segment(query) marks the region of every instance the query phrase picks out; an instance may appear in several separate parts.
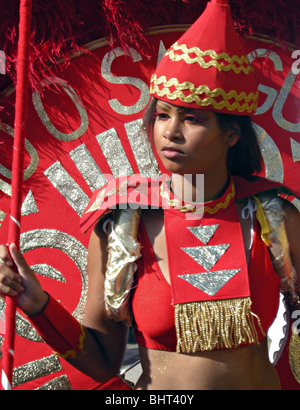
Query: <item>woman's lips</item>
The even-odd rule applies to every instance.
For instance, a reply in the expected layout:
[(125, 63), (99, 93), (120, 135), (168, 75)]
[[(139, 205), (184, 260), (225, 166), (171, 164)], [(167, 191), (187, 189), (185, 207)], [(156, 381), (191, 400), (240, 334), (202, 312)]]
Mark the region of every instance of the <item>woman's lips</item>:
[(184, 153), (178, 149), (173, 147), (168, 146), (164, 146), (161, 151), (162, 151), (163, 155), (167, 158), (175, 158), (175, 157), (184, 155)]

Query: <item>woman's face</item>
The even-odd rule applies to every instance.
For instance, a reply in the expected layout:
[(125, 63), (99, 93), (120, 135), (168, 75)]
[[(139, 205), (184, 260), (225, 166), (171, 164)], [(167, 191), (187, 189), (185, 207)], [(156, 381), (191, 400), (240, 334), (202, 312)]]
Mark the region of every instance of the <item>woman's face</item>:
[(230, 131), (225, 132), (220, 129), (218, 125), (217, 118), (214, 112), (183, 107), (178, 106), (158, 100), (156, 106), (154, 126), (153, 131), (156, 150), (164, 165), (169, 172), (181, 174), (202, 174), (207, 175), (211, 172), (217, 172), (227, 173), (226, 162), (228, 146), (234, 145), (237, 139), (234, 141)]

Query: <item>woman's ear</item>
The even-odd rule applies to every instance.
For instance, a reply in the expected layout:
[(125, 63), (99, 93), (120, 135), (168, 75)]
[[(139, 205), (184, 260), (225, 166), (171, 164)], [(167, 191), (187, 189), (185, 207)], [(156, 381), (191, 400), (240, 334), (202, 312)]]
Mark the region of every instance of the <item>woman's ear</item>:
[(228, 147), (232, 147), (237, 143), (240, 138), (240, 127), (237, 121), (235, 121), (232, 125), (228, 132), (227, 137), (227, 145)]

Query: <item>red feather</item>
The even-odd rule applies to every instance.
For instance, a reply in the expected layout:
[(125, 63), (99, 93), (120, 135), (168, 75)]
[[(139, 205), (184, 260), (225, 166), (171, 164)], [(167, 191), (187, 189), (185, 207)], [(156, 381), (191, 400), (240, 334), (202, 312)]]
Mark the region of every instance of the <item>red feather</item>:
[[(147, 31), (150, 27), (162, 25), (177, 24), (192, 24), (205, 8), (208, 0), (160, 0), (159, 2), (134, 0), (66, 0), (62, 1), (58, 0), (34, 0), (32, 11), (31, 59), (30, 70), (30, 84), (32, 88), (40, 90), (40, 82), (45, 79), (51, 82), (51, 66), (56, 64), (58, 60), (63, 60), (62, 69), (69, 63), (71, 54), (84, 49), (85, 44), (99, 38), (106, 37), (112, 46), (120, 45), (124, 50), (131, 46), (137, 49), (142, 55), (147, 56), (151, 45), (148, 40)], [(299, 46), (300, 42), (299, 30), (300, 24), (300, 2), (296, 0), (275, 0), (271, 2), (267, 0), (229, 0), (237, 30), (245, 35), (256, 33), (267, 35), (283, 42), (287, 41)], [(15, 83), (16, 73), (19, 9), (20, 0), (0, 0), (0, 49), (6, 53), (7, 75), (0, 75), (0, 90), (6, 88), (11, 82)]]

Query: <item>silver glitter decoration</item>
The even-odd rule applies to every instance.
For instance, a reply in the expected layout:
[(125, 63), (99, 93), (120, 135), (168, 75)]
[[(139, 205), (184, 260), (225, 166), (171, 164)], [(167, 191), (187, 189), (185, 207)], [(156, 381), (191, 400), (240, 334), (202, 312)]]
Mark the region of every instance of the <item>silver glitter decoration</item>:
[[(54, 248), (60, 250), (66, 254), (66, 256), (73, 260), (77, 267), (81, 275), (82, 283), (82, 290), (79, 302), (73, 314), (81, 323), (83, 319), (87, 292), (87, 281), (86, 266), (87, 250), (77, 239), (63, 232), (49, 229), (40, 229), (27, 232), (21, 235), (20, 247), (23, 254), (29, 251), (37, 249), (41, 247), (46, 248)], [(61, 363), (55, 354), (26, 364), (15, 369), (13, 386), (15, 387), (39, 378), (62, 370)], [(36, 342), (43, 342), (30, 323), (17, 312), (16, 331), (18, 335), (28, 340)], [(70, 390), (71, 386), (66, 376), (63, 376), (52, 380), (40, 388), (42, 390)], [(48, 278), (60, 281), (65, 282), (63, 275), (51, 266), (41, 265), (34, 265), (30, 267), (35, 269)], [(0, 298), (0, 316), (4, 317), (5, 305), (4, 301)], [(2, 337), (0, 337), (0, 344), (2, 345)]]
[(266, 177), (275, 181), (282, 183), (284, 178), (284, 170), (283, 163), (280, 152), (278, 148), (271, 137), (267, 133), (265, 130), (256, 124), (254, 124), (257, 132), (258, 138), (260, 144), (263, 157), (265, 164), (266, 173)]
[(89, 198), (81, 188), (75, 181), (67, 172), (59, 161), (57, 161), (47, 169), (44, 173), (49, 180), (54, 186), (63, 196), (72, 208), (76, 211), (79, 216), (83, 216), (82, 215), (89, 201)]
[(297, 77), (298, 76), (291, 71), (287, 75), (282, 87), (281, 88), (277, 98), (274, 104), (273, 117), (276, 123), (282, 128), (287, 131), (296, 133), (300, 131), (300, 122), (296, 123), (290, 122), (283, 117), (283, 108), (286, 101), (289, 95)]
[[(87, 279), (86, 268), (87, 250), (83, 244), (74, 237), (64, 232), (51, 229), (38, 229), (36, 230), (26, 232), (21, 235), (20, 247), (23, 254), (29, 251), (41, 248), (51, 248), (60, 250), (75, 263), (81, 275), (82, 283), (82, 291), (79, 303), (73, 314), (80, 322), (82, 321), (86, 299), (87, 285), (88, 277)], [(51, 269), (47, 276), (51, 279), (52, 270)]]
[(34, 342), (43, 343), (43, 341), (31, 324), (29, 323), (27, 319), (26, 319), (17, 312), (16, 329), (16, 333), (27, 340)]
[(37, 265), (32, 265), (30, 266), (31, 268), (35, 273), (40, 275), (57, 281), (62, 283), (66, 283), (66, 281), (62, 274), (56, 269), (46, 264), (35, 264)]
[(166, 54), (167, 50), (162, 40), (160, 40), (160, 44), (158, 53), (157, 64), (158, 65), (161, 60), (165, 54)]
[(294, 162), (296, 162), (300, 161), (300, 144), (296, 141), (294, 139), (290, 138), (291, 146), (292, 155)]
[(89, 186), (92, 191), (102, 188), (107, 182), (107, 180), (99, 167), (96, 163), (93, 157), (85, 145), (86, 144), (82, 144), (69, 153), (77, 168), (80, 172)]
[(5, 194), (9, 196), (13, 195), (11, 193), (11, 185), (4, 181), (0, 178), (0, 190)]
[(54, 126), (44, 108), (40, 95), (36, 92), (32, 92), (32, 100), (37, 113), (45, 127), (53, 137), (60, 141), (71, 141), (75, 140), (79, 138), (87, 131), (89, 124), (88, 115), (82, 103), (81, 105), (80, 99), (73, 88), (62, 79), (54, 79), (53, 77), (52, 81), (61, 86), (62, 88), (70, 98), (75, 105), (77, 109), (81, 119), (81, 123), (78, 129), (70, 133), (66, 134), (61, 132)]
[(202, 242), (206, 245), (210, 240), (216, 231), (219, 226), (220, 225), (208, 225), (206, 226), (188, 227), (189, 230)]
[(277, 91), (274, 89), (270, 87), (260, 84), (258, 85), (258, 90), (263, 93), (267, 94), (267, 96), (268, 96), (263, 104), (259, 107), (258, 108), (255, 114), (255, 115), (259, 115), (263, 114), (269, 110), (273, 105), (277, 97)]
[[(101, 68), (101, 73), (104, 79), (110, 83), (115, 84), (120, 84), (129, 85), (137, 88), (140, 92), (140, 97), (138, 101), (134, 104), (130, 106), (126, 106), (121, 104), (117, 99), (113, 99), (108, 101), (111, 107), (116, 113), (125, 115), (129, 115), (136, 114), (142, 111), (147, 105), (150, 99), (149, 86), (145, 82), (140, 79), (135, 77), (123, 76), (116, 76), (112, 74), (111, 70), (111, 66), (113, 62), (116, 58), (124, 55), (124, 50), (119, 46), (105, 55), (102, 61)], [(133, 48), (129, 47), (128, 51), (126, 54), (132, 58), (133, 62), (140, 62), (142, 59), (141, 55)]]
[(220, 258), (226, 251), (230, 245), (226, 244), (222, 245), (209, 246), (189, 247), (180, 248), (185, 252), (199, 264), (207, 270), (209, 270), (217, 263)]
[(206, 272), (195, 274), (179, 275), (179, 277), (183, 279), (195, 287), (201, 290), (207, 294), (213, 296), (231, 279), (241, 270), (239, 269), (234, 269), (232, 270), (227, 270), (211, 272)]
[(1, 223), (2, 223), (6, 216), (6, 213), (0, 210), (0, 226), (1, 228)]
[[(279, 55), (275, 51), (271, 51), (267, 49), (263, 48), (257, 48), (247, 55), (251, 64), (256, 58), (268, 58), (273, 62), (275, 70), (282, 72), (283, 70), (283, 66), (282, 61)], [(255, 115), (260, 115), (268, 111), (273, 105), (277, 97), (278, 91), (273, 88), (266, 86), (262, 84), (258, 84), (258, 90), (264, 93), (268, 96), (262, 106), (258, 107), (257, 111), (256, 111)]]
[(34, 390), (39, 391), (69, 391), (73, 390), (73, 389), (69, 380), (67, 376), (63, 375), (55, 378), (52, 380), (46, 383), (42, 386)]
[(13, 374), (13, 388), (18, 386), (37, 379), (42, 377), (62, 370), (61, 363), (56, 355), (51, 355), (51, 356), (36, 360), (14, 369)]
[(299, 210), (300, 213), (300, 200), (296, 198), (292, 201), (293, 205)]
[(248, 54), (249, 62), (251, 63), (253, 62), (255, 58), (260, 58), (260, 57), (264, 58), (268, 58), (273, 62), (274, 66), (277, 71), (283, 71), (283, 67), (281, 59), (279, 55), (274, 51), (270, 51), (269, 49), (262, 48), (258, 48)]
[(113, 128), (95, 136), (111, 169), (113, 176), (116, 177), (133, 174), (132, 168), (125, 152), (120, 139), (115, 129)]
[[(81, 323), (83, 319), (87, 292), (87, 284), (88, 280), (86, 270), (87, 250), (77, 239), (63, 232), (49, 229), (40, 229), (36, 230), (30, 231), (21, 234), (20, 243), (20, 247), (23, 254), (29, 251), (41, 248), (52, 248), (60, 250), (65, 253), (67, 257), (74, 261), (80, 273), (82, 281), (82, 291), (78, 305), (73, 314)], [(17, 311), (16, 329), (16, 333), (25, 339), (36, 342), (42, 342), (42, 340), (30, 323), (22, 316)], [(43, 265), (37, 265), (37, 271), (50, 279), (56, 280), (60, 282), (65, 282), (63, 275), (51, 266)], [(3, 299), (0, 299), (0, 313), (4, 318), (5, 304)], [(35, 269), (35, 264), (30, 268)]]
[(32, 191), (30, 190), (27, 195), (22, 205), (21, 211), (21, 215), (24, 216), (26, 216), (34, 214), (39, 212), (39, 211), (36, 204)]
[(139, 172), (142, 176), (150, 178), (157, 178), (160, 174), (158, 164), (155, 157), (149, 140), (145, 132), (143, 132), (142, 127), (143, 122), (141, 119), (125, 124), (125, 127), (132, 150), (134, 153), (136, 161), (138, 166)]
[[(16, 325), (16, 333), (21, 336), (28, 340), (36, 342), (43, 342), (39, 335), (37, 333), (29, 322), (22, 316), (21, 316), (19, 312), (17, 312)], [(0, 298), (0, 317), (4, 320), (5, 304), (4, 300)]]
[[(31, 160), (27, 168), (25, 169), (24, 174), (24, 180), (26, 180), (32, 176), (35, 172), (38, 166), (39, 160), (39, 158), (37, 152), (31, 143), (26, 139), (25, 140), (24, 144), (25, 146), (25, 150), (27, 150), (30, 156), (30, 160)], [(14, 129), (10, 126), (4, 123), (0, 123), (0, 130), (1, 130), (5, 132), (12, 137), (14, 137)], [(4, 167), (4, 166), (0, 164), (0, 173), (7, 178), (12, 179), (12, 171)]]

